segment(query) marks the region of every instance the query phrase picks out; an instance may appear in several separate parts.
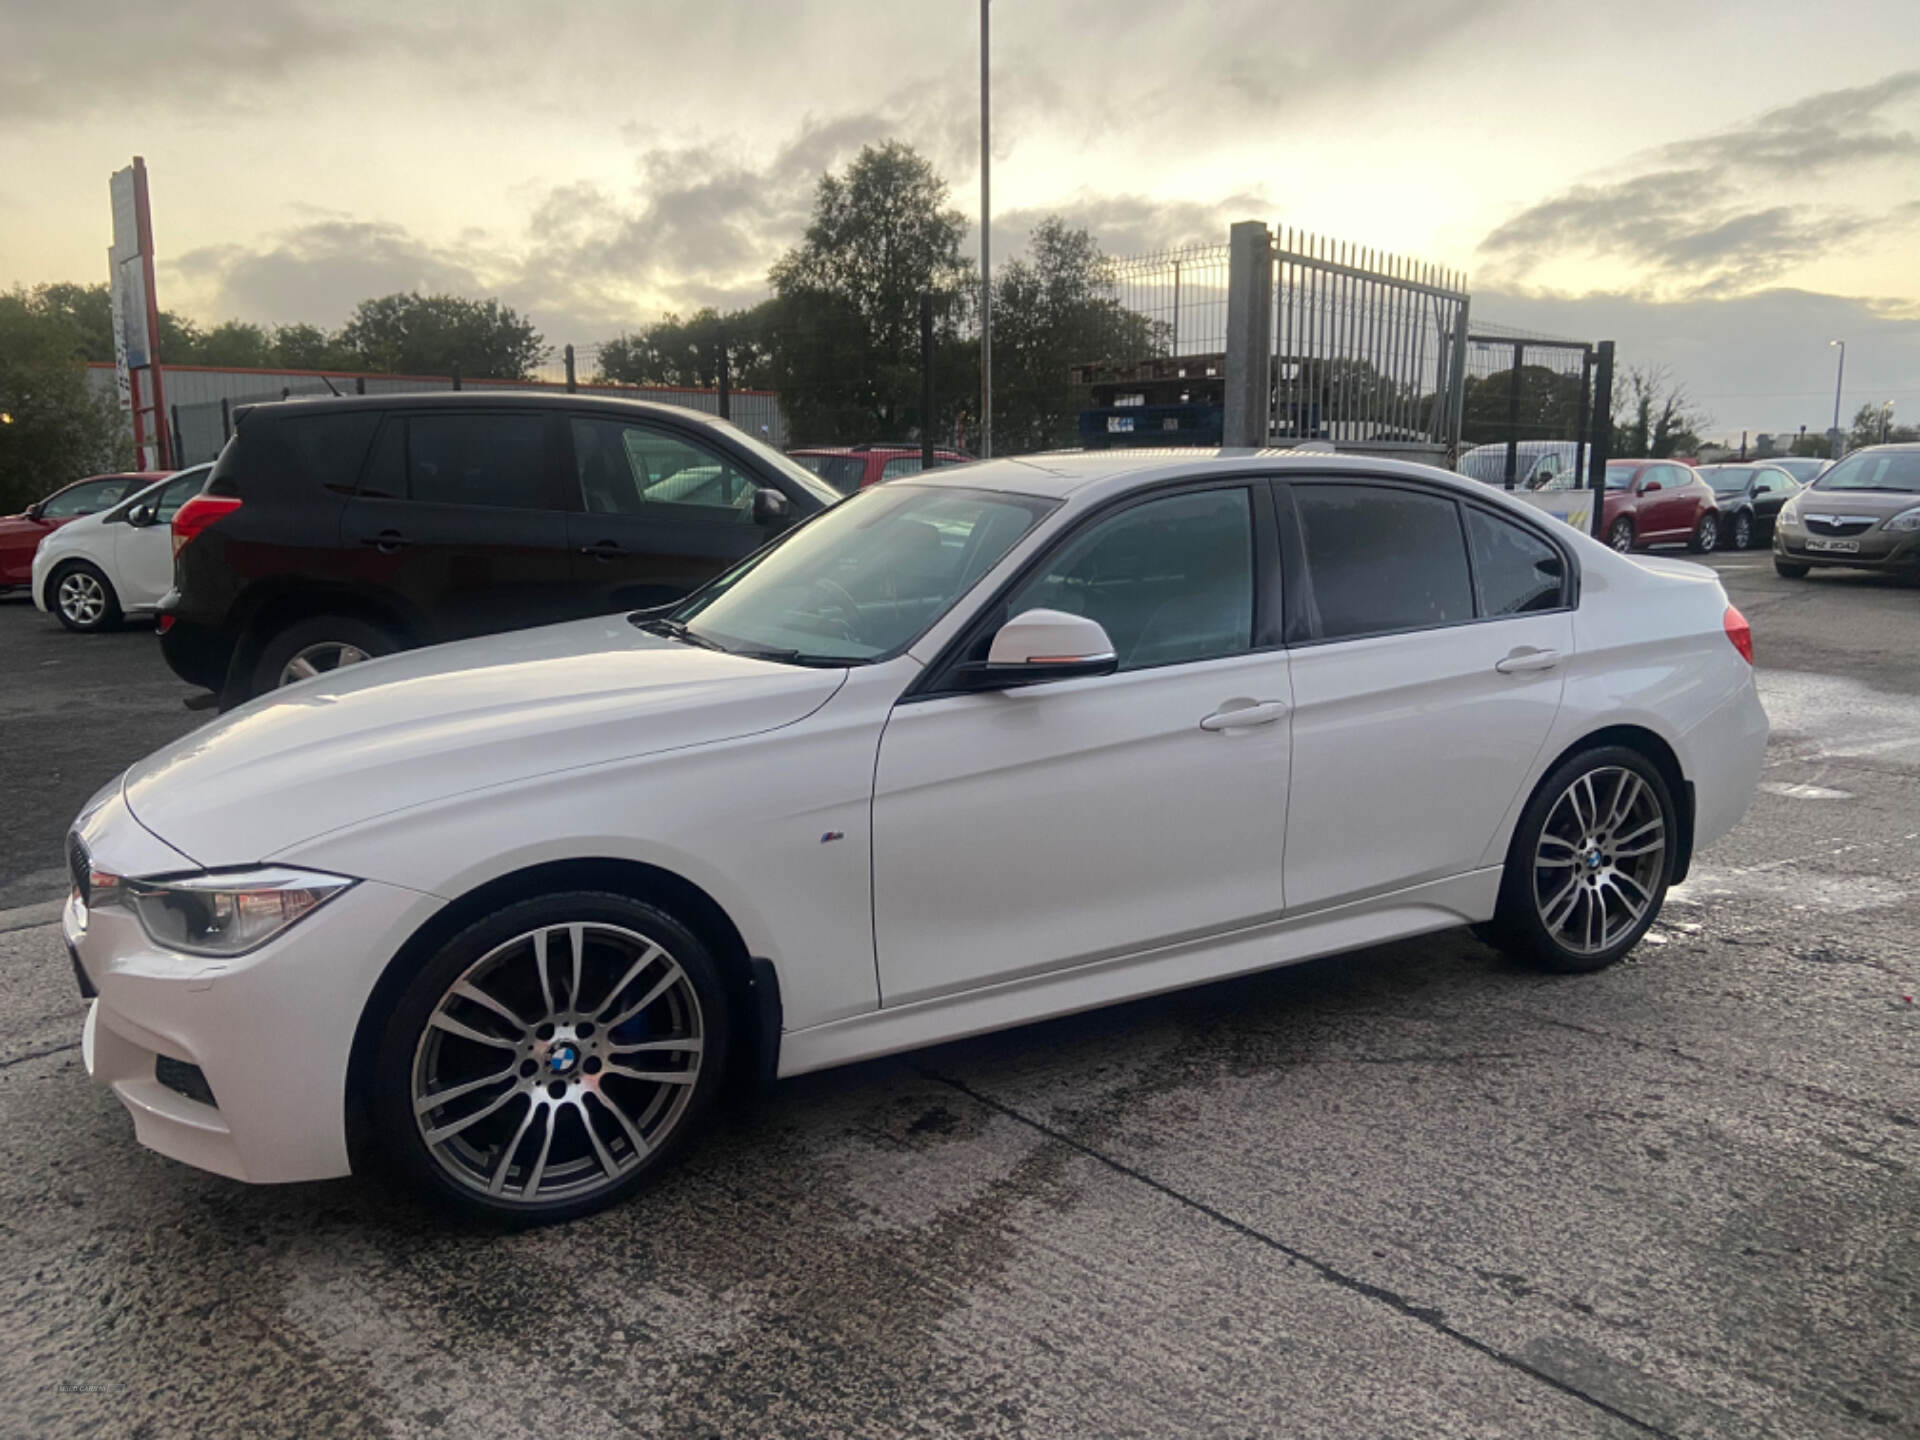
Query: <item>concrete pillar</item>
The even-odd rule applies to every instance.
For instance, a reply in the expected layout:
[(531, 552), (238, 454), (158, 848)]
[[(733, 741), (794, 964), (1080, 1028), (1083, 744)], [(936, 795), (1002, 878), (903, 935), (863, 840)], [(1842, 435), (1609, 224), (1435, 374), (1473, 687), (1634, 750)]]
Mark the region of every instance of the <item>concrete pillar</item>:
[(1271, 232), (1262, 221), (1235, 222), (1230, 231), (1229, 285), (1226, 341), (1223, 445), (1230, 447), (1263, 447), (1268, 443), (1271, 423), (1272, 304), (1273, 264)]

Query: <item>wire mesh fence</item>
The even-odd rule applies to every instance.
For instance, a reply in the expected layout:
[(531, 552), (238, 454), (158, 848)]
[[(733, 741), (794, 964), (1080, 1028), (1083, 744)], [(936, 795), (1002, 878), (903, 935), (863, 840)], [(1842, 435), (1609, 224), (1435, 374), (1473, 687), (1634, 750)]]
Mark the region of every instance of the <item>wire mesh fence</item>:
[(1591, 418), (1594, 412), (1595, 350), (1587, 343), (1489, 324), (1476, 324), (1467, 340), (1459, 472), (1504, 488), (1528, 492), (1579, 488), (1589, 468)]
[(1276, 441), (1326, 439), (1339, 447), (1391, 453), (1404, 450), (1421, 458), (1449, 459), (1457, 442), (1468, 296), (1463, 276), (1434, 265), (1282, 227), (1275, 240), (1273, 299), (1273, 405), (1270, 432)]

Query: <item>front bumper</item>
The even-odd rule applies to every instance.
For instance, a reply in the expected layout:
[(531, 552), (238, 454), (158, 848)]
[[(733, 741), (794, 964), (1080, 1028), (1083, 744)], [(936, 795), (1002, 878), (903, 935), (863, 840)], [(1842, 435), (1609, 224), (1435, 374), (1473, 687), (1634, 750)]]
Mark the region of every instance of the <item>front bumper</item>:
[[(111, 1089), (133, 1117), (138, 1141), (171, 1158), (249, 1182), (290, 1182), (349, 1174), (346, 1117), (348, 1063), (356, 1031), (377, 978), (409, 934), (443, 903), (437, 897), (363, 880), (252, 954), (226, 960), (186, 955), (155, 946), (132, 913), (115, 905), (87, 910), (71, 895), (63, 913), (63, 931), (84, 976), (97, 990), (82, 1036), (88, 1074)], [(116, 870), (116, 851), (129, 858), (153, 844), (117, 797), (83, 822), (82, 833), (99, 867)], [(188, 1097), (177, 1080), (187, 1066), (198, 1068), (213, 1103)]]
[(1777, 526), (1772, 544), (1776, 557), (1797, 564), (1909, 572), (1920, 572), (1920, 532), (1889, 532), (1877, 526), (1856, 537), (1845, 537), (1859, 544), (1859, 550), (1850, 554), (1808, 549), (1808, 540), (1831, 538), (1811, 536), (1804, 529), (1792, 530)]

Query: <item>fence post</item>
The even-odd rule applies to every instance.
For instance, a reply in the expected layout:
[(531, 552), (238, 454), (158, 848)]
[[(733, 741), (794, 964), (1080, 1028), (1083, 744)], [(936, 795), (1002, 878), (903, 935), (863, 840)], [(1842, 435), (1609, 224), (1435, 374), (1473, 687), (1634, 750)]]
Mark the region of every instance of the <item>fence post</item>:
[(220, 402), (221, 408), (223, 439), (223, 444), (232, 438), (231, 406), (229, 397), (223, 397)]
[(355, 393), (363, 396), (366, 392), (366, 377), (362, 375), (355, 376)]
[(920, 297), (919, 310), (922, 383), (921, 444), (922, 470), (934, 469), (934, 408), (935, 404), (933, 299), (930, 291), (923, 291)]
[(1592, 413), (1592, 442), (1590, 449), (1589, 488), (1591, 492), (1591, 514), (1590, 533), (1597, 539), (1603, 538), (1602, 518), (1604, 495), (1605, 471), (1611, 445), (1611, 395), (1616, 342), (1605, 340), (1598, 343), (1594, 383), (1594, 395)]
[(729, 421), (731, 417), (731, 396), (730, 347), (723, 337), (720, 345), (717, 360), (717, 411), (719, 418)]
[(569, 343), (564, 346), (565, 384), (567, 393), (573, 393), (577, 391), (576, 375), (575, 350), (573, 344)]
[(1582, 369), (1574, 435), (1575, 457), (1574, 473), (1578, 474), (1585, 455), (1584, 447), (1589, 443), (1589, 434), (1591, 386), (1594, 364), (1594, 351), (1590, 344), (1582, 349)]
[(1463, 450), (1464, 392), (1467, 369), (1470, 325), (1470, 297), (1463, 295), (1458, 308), (1453, 345), (1453, 358), (1450, 386), (1448, 423), (1450, 430), (1448, 441), (1451, 463), (1456, 465)]
[(1522, 378), (1521, 374), (1525, 347), (1523, 343), (1515, 342), (1513, 349), (1510, 380), (1504, 488), (1510, 491), (1517, 486), (1517, 451)]
[(450, 368), (451, 389), (456, 392), (462, 390), (461, 368), (456, 362)]
[(1260, 448), (1268, 442), (1271, 422), (1271, 348), (1273, 264), (1271, 232), (1262, 221), (1233, 223), (1230, 230), (1229, 276), (1224, 388), (1223, 446)]
[(184, 465), (181, 447), (181, 433), (178, 404), (169, 406), (171, 422), (169, 457), (171, 464)]

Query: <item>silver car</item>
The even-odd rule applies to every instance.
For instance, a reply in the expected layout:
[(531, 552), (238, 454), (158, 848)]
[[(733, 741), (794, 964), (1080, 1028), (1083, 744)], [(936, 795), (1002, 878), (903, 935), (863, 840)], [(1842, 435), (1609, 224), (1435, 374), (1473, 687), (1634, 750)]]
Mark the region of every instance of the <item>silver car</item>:
[(1787, 503), (1780, 513), (1773, 543), (1775, 569), (1786, 578), (1804, 578), (1814, 566), (1841, 566), (1920, 574), (1920, 444), (1908, 443), (1862, 448), (1838, 462)]

